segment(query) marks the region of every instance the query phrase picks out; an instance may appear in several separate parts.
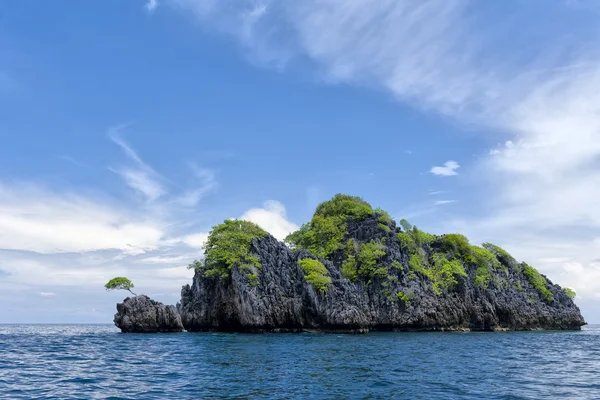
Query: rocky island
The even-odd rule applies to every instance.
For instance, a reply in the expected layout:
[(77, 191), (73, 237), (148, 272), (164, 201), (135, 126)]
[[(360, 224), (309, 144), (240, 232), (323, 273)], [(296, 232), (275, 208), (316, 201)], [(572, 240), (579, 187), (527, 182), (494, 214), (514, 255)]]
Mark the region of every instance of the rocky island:
[(575, 292), (556, 285), (530, 265), (515, 260), (508, 252), (493, 244), (473, 245), (461, 234), (431, 235), (403, 220), (397, 225), (387, 212), (375, 208), (360, 198), (340, 194), (318, 206), (312, 220), (281, 242), (253, 223), (239, 220), (229, 220), (213, 228), (205, 245), (204, 258), (190, 265), (196, 270), (192, 284), (182, 287), (181, 301), (176, 308), (145, 300), (139, 304), (138, 296), (126, 299), (118, 308), (114, 323), (125, 332), (208, 331), (253, 332), (299, 332), (306, 331), (364, 333), (370, 331), (435, 331), (560, 330), (578, 330), (586, 323), (573, 300)]

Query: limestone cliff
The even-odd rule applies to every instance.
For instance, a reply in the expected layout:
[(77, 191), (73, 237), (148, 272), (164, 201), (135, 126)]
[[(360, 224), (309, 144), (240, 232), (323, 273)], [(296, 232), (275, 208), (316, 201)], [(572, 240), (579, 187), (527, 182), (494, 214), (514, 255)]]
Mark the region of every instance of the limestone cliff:
[(362, 332), (376, 330), (502, 330), (579, 329), (585, 322), (573, 300), (573, 293), (556, 285), (525, 263), (519, 263), (498, 246), (485, 243), (483, 247), (473, 246), (461, 235), (429, 235), (403, 221), (401, 229), (384, 211), (372, 209), (365, 201), (347, 196), (337, 197), (322, 204), (311, 221), (298, 232), (289, 236), (286, 245), (257, 227), (248, 227), (244, 221), (234, 221), (214, 230), (207, 245), (205, 262), (197, 262), (193, 283), (184, 287), (178, 308), (183, 325), (189, 331), (241, 331), (245, 332), (286, 331)]

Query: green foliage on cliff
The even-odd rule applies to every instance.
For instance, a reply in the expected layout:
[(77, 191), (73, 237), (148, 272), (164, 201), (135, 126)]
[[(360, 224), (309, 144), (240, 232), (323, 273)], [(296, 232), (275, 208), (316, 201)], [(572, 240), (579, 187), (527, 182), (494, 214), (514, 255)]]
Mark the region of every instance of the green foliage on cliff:
[(401, 292), (397, 292), (396, 296), (398, 300), (403, 301), (407, 308), (410, 302), (410, 301), (414, 299), (414, 293), (411, 291), (404, 293), (406, 292), (399, 291)]
[(564, 293), (572, 300), (575, 299), (576, 295), (576, 292), (573, 290), (569, 288), (563, 288)]
[[(251, 275), (255, 274), (254, 268), (260, 269), (261, 265), (258, 258), (250, 254), (251, 243), (254, 238), (262, 238), (268, 233), (254, 223), (241, 220), (226, 220), (225, 222), (214, 227), (210, 233), (205, 244), (205, 257), (203, 263), (196, 261), (189, 266), (192, 268), (204, 270), (204, 275), (208, 277), (215, 276), (219, 276), (225, 278), (229, 276), (231, 268), (236, 265), (241, 269), (245, 270)], [(257, 277), (251, 278), (251, 282), (257, 283)]]
[(388, 271), (387, 267), (379, 265), (379, 261), (385, 254), (385, 246), (383, 243), (372, 240), (369, 242), (363, 244), (360, 248), (357, 258), (359, 262), (358, 271), (359, 276), (369, 279), (384, 279), (388, 276)]
[(126, 290), (133, 294), (135, 296), (137, 295), (130, 290), (134, 287), (134, 285), (128, 278), (124, 277), (115, 277), (107, 282), (104, 286), (105, 286), (106, 290)]
[(440, 253), (436, 253), (432, 256), (433, 262), (433, 268), (431, 269), (432, 279), (432, 286), (435, 293), (439, 295), (442, 287), (448, 288), (458, 283), (458, 278), (467, 276), (466, 272), (462, 263), (460, 260), (456, 260), (449, 261), (445, 256)]
[(307, 250), (316, 255), (323, 257), (328, 257), (343, 246), (343, 240), (347, 233), (347, 222), (349, 218), (359, 221), (376, 214), (370, 204), (358, 197), (340, 194), (336, 194), (331, 200), (319, 204), (315, 212), (311, 221), (307, 224), (303, 225), (301, 229), (289, 235), (285, 238), (285, 242), (292, 248), (302, 248)]
[(491, 243), (486, 242), (482, 244), (482, 247), (486, 249), (495, 255), (499, 262), (514, 272), (518, 273), (522, 273), (522, 269), (519, 264), (507, 251), (500, 247)]
[(521, 264), (523, 273), (527, 278), (529, 282), (540, 294), (545, 301), (550, 302), (554, 301), (554, 297), (552, 293), (547, 287), (548, 282), (536, 269), (523, 262)]
[(330, 276), (326, 268), (319, 260), (309, 259), (301, 259), (299, 263), (304, 272), (306, 281), (310, 284), (316, 289), (323, 293), (327, 291), (328, 286), (330, 285), (332, 281)]

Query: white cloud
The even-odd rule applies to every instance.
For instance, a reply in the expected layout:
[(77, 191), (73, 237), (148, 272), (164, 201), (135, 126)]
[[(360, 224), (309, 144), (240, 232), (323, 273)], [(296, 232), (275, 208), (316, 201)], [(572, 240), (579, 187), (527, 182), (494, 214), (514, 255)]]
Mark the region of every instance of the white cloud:
[(446, 162), (445, 162), (443, 166), (435, 166), (431, 168), (430, 173), (441, 176), (453, 176), (458, 175), (457, 169), (461, 167), (460, 166), (457, 162), (451, 160)]
[(208, 238), (209, 234), (205, 232), (201, 233), (196, 233), (187, 235), (177, 240), (191, 247), (201, 249), (204, 247), (204, 244)]
[(0, 183), (0, 248), (7, 249), (33, 251), (43, 253), (79, 252), (107, 249), (118, 249), (127, 253), (137, 253), (155, 249), (159, 244), (164, 233), (159, 219), (154, 219), (142, 214), (137, 214), (127, 206), (112, 204), (96, 194), (87, 196), (72, 193), (56, 192), (30, 185), (23, 185), (10, 186)]
[(158, 0), (147, 0), (147, 1), (145, 5), (146, 10), (151, 13), (155, 11), (158, 6)]
[(290, 233), (297, 230), (299, 227), (295, 224), (287, 220), (285, 207), (279, 201), (266, 201), (263, 208), (255, 208), (247, 211), (239, 218), (255, 223), (281, 241)]
[(54, 297), (56, 294), (52, 292), (39, 292), (39, 295), (42, 297)]

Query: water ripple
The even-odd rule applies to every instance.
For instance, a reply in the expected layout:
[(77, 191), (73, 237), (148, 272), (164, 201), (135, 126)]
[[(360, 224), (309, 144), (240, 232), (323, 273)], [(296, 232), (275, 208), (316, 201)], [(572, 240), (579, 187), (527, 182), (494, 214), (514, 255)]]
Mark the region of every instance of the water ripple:
[(229, 334), (203, 334), (123, 335), (109, 325), (0, 325), (0, 397), (10, 399), (70, 398), (75, 399), (144, 399), (225, 397), (229, 398), (308, 399), (336, 398), (371, 399), (553, 399), (557, 398), (600, 399), (600, 326), (591, 326), (580, 332), (460, 333), (373, 333), (366, 335), (271, 334), (259, 335)]

